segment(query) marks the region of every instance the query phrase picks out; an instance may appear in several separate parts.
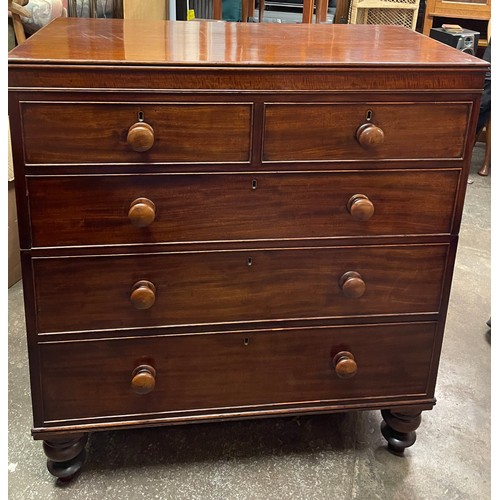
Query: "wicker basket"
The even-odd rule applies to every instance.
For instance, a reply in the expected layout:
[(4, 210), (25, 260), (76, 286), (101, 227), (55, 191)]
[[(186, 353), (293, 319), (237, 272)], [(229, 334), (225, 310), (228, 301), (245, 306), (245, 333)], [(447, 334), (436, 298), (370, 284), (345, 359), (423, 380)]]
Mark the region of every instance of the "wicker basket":
[(350, 5), (349, 20), (349, 24), (373, 24), (400, 25), (415, 30), (417, 21), (420, 0), (352, 0)]

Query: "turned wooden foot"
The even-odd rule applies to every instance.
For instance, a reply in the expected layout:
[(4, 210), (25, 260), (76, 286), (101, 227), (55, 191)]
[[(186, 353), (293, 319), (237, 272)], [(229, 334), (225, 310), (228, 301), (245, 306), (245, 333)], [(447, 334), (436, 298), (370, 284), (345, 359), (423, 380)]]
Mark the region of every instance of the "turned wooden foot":
[(43, 441), (43, 449), (47, 458), (47, 467), (50, 473), (62, 481), (70, 481), (81, 468), (85, 460), (85, 445), (88, 438), (88, 433), (75, 435), (59, 437)]
[(416, 434), (415, 430), (419, 427), (421, 420), (421, 412), (413, 410), (401, 410), (397, 411), (387, 410), (382, 410), (382, 414), (383, 420), (381, 424), (381, 433), (388, 442), (388, 449), (392, 452), (398, 455), (403, 455), (405, 449), (413, 445), (416, 440)]

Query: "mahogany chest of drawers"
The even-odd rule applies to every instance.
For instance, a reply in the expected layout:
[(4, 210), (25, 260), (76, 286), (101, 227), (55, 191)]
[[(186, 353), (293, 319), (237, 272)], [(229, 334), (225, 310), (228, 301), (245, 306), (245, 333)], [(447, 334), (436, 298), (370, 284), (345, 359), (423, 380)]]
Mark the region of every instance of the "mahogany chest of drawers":
[(421, 413), (432, 406), (465, 190), (486, 63), (406, 29), (392, 26), (298, 25), (58, 19), (9, 53), (9, 103), (19, 220), (35, 439), (43, 439), (51, 473), (69, 479), (82, 465), (87, 434), (93, 431), (228, 419), (358, 410), (383, 410), (382, 432), (396, 454), (413, 444)]

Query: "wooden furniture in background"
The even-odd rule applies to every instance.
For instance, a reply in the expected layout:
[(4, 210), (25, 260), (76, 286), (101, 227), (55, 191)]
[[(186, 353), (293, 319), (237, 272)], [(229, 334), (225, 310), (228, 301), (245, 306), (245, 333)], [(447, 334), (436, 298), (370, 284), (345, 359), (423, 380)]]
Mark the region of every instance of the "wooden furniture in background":
[(149, 0), (145, 1), (129, 0), (113, 0), (113, 17), (117, 18), (122, 17), (125, 19), (133, 19), (156, 20), (167, 19), (168, 8), (166, 0)]
[[(327, 18), (328, 4), (328, 0), (304, 0), (302, 10), (302, 23), (312, 23), (314, 18), (316, 23), (326, 22)], [(243, 0), (243, 21), (246, 22), (249, 17), (253, 17), (255, 10), (256, 0)], [(265, 8), (265, 0), (259, 0), (259, 12), (258, 19), (260, 23), (264, 20)], [(317, 15), (313, 16), (316, 10)]]
[(350, 0), (337, 0), (336, 4), (336, 8), (334, 20), (334, 23), (339, 24), (346, 24), (348, 21), (350, 6)]
[(484, 176), (488, 176), (489, 174), (491, 163), (491, 117), (487, 122), (485, 128), (485, 155), (483, 160), (483, 164), (477, 174)]
[[(9, 101), (19, 221), (35, 438), (43, 440), (51, 474), (70, 479), (82, 465), (88, 432), (196, 422), (347, 411), (382, 410), (382, 432), (393, 452), (400, 454), (415, 442), (422, 411), (432, 408), (461, 216), (486, 63), (435, 41), (397, 26), (166, 22), (154, 27), (149, 21), (58, 19), (9, 54)], [(126, 52), (127, 38), (149, 40)]]
[[(476, 30), (483, 34), (479, 41), (479, 46), (484, 48), (487, 44), (487, 39), (486, 32), (488, 23), (491, 17), (491, 0), (427, 0), (422, 31), (424, 35), (429, 35), (432, 27), (441, 27), (442, 21), (435, 25), (436, 19), (449, 23), (459, 24), (464, 28)], [(482, 27), (477, 24), (482, 23)]]
[[(488, 176), (490, 171), (491, 163), (491, 114), (484, 128), (485, 155), (483, 160), (483, 164), (477, 174), (484, 176)], [(489, 44), (491, 37), (491, 19), (488, 23), (487, 32), (487, 41)]]
[(11, 13), (15, 36), (17, 45), (23, 42), (26, 40), (26, 36), (23, 24), (22, 25), (21, 17), (30, 17), (30, 11), (24, 7), (29, 3), (29, 0), (8, 0), (8, 11)]
[(351, 0), (350, 4), (349, 21), (352, 24), (368, 24), (395, 25), (404, 26), (415, 31), (417, 22), (420, 0)]

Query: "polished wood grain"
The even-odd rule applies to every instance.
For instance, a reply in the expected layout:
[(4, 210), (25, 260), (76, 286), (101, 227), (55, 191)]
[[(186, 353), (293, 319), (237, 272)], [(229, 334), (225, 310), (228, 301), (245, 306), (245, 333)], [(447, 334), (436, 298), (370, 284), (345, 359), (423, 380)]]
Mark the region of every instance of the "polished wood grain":
[[(251, 104), (211, 103), (201, 103), (149, 104), (145, 103), (127, 104), (53, 102), (49, 103), (27, 103), (22, 106), (22, 116), (24, 132), (25, 155), (27, 163), (85, 163), (108, 162), (114, 163), (127, 162), (203, 161), (207, 162), (248, 161), (250, 153)], [(138, 116), (144, 117), (145, 123), (136, 124)], [(64, 137), (63, 141), (54, 141), (52, 137)], [(135, 133), (131, 139), (130, 127)]]
[[(289, 174), (253, 173), (248, 174), (186, 175), (125, 175), (62, 177), (29, 177), (28, 182), (30, 210), (32, 221), (32, 244), (36, 247), (53, 246), (205, 241), (229, 241), (269, 239), (424, 234), (451, 233), (459, 176), (459, 170), (397, 171)], [(155, 206), (155, 220), (144, 227), (136, 227), (130, 220), (130, 205), (139, 197), (149, 199)], [(349, 209), (350, 199), (364, 192), (373, 207), (373, 215), (365, 220), (369, 212), (358, 213), (358, 203)]]
[[(375, 158), (396, 159), (463, 158), (466, 137), (464, 133), (471, 110), (471, 103), (428, 103), (421, 102), (381, 104), (377, 103), (307, 104), (266, 104), (263, 155), (264, 161), (335, 160), (357, 160)], [(355, 135), (365, 123), (367, 115), (371, 116), (372, 122), (367, 129), (362, 130), (364, 134), (370, 132), (370, 136), (362, 134), (357, 141)], [(374, 131), (375, 137), (371, 135), (374, 126), (383, 130), (382, 135)]]
[[(412, 396), (425, 395), (434, 339), (434, 323), (408, 325), (384, 325), (277, 331), (165, 337), (72, 343), (44, 344), (40, 346), (44, 392), (45, 422), (129, 414), (133, 419), (150, 418), (157, 412), (287, 403), (292, 401), (297, 408), (303, 403), (320, 400), (333, 406), (362, 398), (368, 403), (375, 398), (399, 395)], [(155, 364), (156, 377), (155, 388), (151, 393), (138, 395), (130, 388), (130, 373), (144, 356), (153, 357)], [(355, 356), (358, 368), (356, 375), (350, 378), (338, 378), (332, 360), (336, 353), (347, 350)], [(107, 383), (101, 383), (103, 375)]]
[(181, 22), (102, 19), (56, 19), (34, 38), (9, 52), (9, 61), (14, 64), (24, 62), (56, 62), (60, 64), (105, 64), (142, 66), (157, 65), (283, 66), (302, 66), (306, 67), (325, 66), (339, 67), (346, 66), (398, 66), (445, 67), (470, 66), (485, 67), (485, 63), (480, 60), (400, 26), (364, 25), (287, 24), (269, 23), (218, 23), (202, 21), (191, 23)]
[[(202, 157), (205, 162), (249, 161), (251, 142), (251, 104), (170, 103), (153, 105), (144, 103), (127, 104), (46, 102), (22, 104), (22, 114), (26, 163), (42, 163), (151, 162), (196, 162)], [(459, 125), (466, 126), (472, 102), (452, 103), (400, 103), (386, 104), (354, 103), (292, 104), (268, 104), (265, 111), (263, 161), (343, 160), (439, 158), (462, 158), (464, 153), (465, 137)], [(129, 128), (146, 142), (134, 148), (130, 143), (132, 136)], [(383, 141), (364, 135), (381, 127)], [(51, 140), (52, 135), (63, 135), (67, 138), (60, 144)], [(149, 123), (132, 124), (138, 115), (145, 116)], [(367, 114), (373, 118), (374, 123), (365, 124)], [(302, 129), (310, 130), (312, 136), (301, 134)]]
[[(34, 275), (38, 313), (38, 332), (45, 332), (173, 325), (347, 316), (419, 313), (436, 314), (439, 309), (442, 283), (448, 249), (448, 245), (429, 245), (318, 249), (300, 249), (193, 253), (35, 259)], [(130, 289), (137, 281), (152, 281), (156, 288), (154, 305), (146, 310), (137, 310), (129, 301)], [(355, 271), (361, 275), (366, 285), (366, 292), (359, 298), (346, 297), (338, 280), (348, 271)], [(68, 276), (79, 285), (68, 287)]]
[[(293, 91), (321, 91), (325, 93), (363, 91), (405, 91), (413, 92), (417, 90), (468, 91), (473, 90), (475, 94), (481, 94), (487, 65), (467, 67), (447, 67), (440, 69), (433, 67), (418, 70), (412, 67), (397, 67), (379, 65), (368, 68), (353, 65), (339, 70), (334, 67), (322, 66), (314, 69), (314, 78), (311, 78), (311, 68), (273, 66), (269, 67), (258, 66), (247, 69), (237, 66), (221, 67), (211, 66), (189, 67), (177, 66), (173, 67), (163, 66), (148, 67), (147, 71), (135, 66), (115, 66), (57, 65), (37, 63), (31, 64), (24, 63), (9, 65), (9, 87), (13, 90), (30, 88), (45, 89), (63, 88), (60, 81), (71, 81), (71, 89), (100, 89), (106, 91), (113, 89), (154, 90), (208, 92), (213, 91), (233, 93), (236, 88), (239, 92), (260, 91), (288, 92)], [(247, 77), (250, 70), (253, 78)]]

